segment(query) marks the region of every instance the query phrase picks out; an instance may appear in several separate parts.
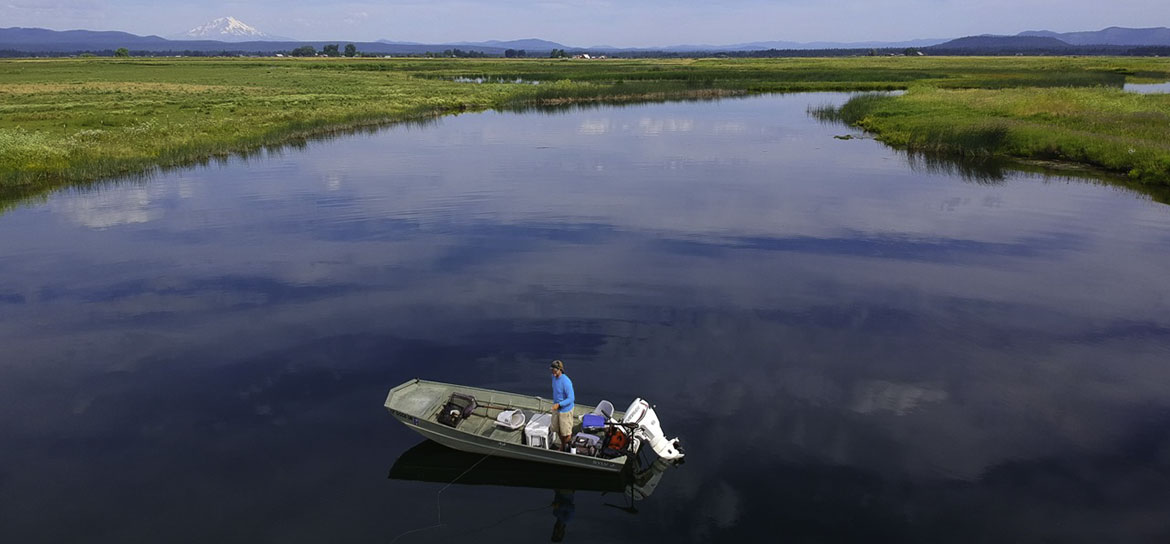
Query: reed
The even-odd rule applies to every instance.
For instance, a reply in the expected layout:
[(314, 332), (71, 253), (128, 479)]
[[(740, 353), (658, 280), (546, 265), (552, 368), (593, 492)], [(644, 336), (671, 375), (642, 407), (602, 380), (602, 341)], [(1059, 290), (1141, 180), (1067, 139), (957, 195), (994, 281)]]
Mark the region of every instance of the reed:
[(888, 144), (907, 149), (966, 156), (1009, 156), (1017, 158), (1068, 161), (1124, 174), (1133, 180), (1143, 183), (1170, 185), (1170, 96), (1134, 94), (1111, 88), (1021, 88), (990, 90), (953, 90), (930, 87), (917, 87), (899, 97), (867, 95), (855, 97), (839, 108), (819, 108), (812, 113), (823, 119), (837, 120), (863, 128)]

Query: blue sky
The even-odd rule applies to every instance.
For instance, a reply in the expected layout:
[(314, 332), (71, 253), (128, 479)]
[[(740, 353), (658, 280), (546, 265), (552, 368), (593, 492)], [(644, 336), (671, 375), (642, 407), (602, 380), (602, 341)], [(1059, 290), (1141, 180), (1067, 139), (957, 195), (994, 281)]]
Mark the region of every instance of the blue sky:
[(1106, 4), (1096, 0), (771, 0), (539, 0), (394, 0), (378, 1), (276, 0), (183, 2), (168, 0), (0, 0), (0, 27), (18, 26), (66, 29), (118, 30), (141, 34), (173, 35), (218, 17), (231, 15), (267, 33), (308, 40), (390, 40), (427, 42), (468, 41), (538, 37), (570, 45), (660, 46), (683, 43), (722, 44), (772, 40), (799, 41), (897, 41), (918, 38), (943, 38), (985, 33), (1012, 34), (1023, 30), (1044, 29), (1059, 31), (1095, 30), (1109, 26), (1170, 26), (1170, 5), (1164, 0), (1123, 0)]

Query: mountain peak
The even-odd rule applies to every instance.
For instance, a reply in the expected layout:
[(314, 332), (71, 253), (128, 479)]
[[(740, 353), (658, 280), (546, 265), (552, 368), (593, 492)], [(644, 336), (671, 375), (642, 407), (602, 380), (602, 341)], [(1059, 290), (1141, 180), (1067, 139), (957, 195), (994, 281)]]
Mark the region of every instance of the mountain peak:
[(206, 24), (193, 28), (175, 37), (179, 39), (214, 40), (233, 42), (242, 41), (252, 41), (277, 39), (231, 16), (217, 18)]

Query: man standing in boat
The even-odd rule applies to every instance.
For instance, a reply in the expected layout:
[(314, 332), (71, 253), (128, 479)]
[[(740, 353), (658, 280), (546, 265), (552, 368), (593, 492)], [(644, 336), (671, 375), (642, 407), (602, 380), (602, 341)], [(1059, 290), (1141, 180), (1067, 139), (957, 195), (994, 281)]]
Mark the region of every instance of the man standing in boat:
[(572, 383), (569, 377), (564, 374), (564, 363), (559, 360), (554, 360), (550, 366), (552, 373), (553, 404), (552, 409), (554, 415), (551, 430), (560, 437), (562, 450), (567, 450), (570, 444), (573, 426), (572, 413), (574, 402), (574, 392)]

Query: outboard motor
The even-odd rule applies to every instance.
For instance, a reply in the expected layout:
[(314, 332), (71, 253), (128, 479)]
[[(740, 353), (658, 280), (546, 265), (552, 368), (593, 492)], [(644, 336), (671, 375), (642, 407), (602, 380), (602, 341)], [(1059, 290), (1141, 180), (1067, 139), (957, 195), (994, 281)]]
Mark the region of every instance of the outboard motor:
[(649, 403), (637, 397), (626, 411), (622, 421), (623, 424), (636, 424), (637, 428), (634, 432), (634, 437), (639, 439), (642, 444), (649, 443), (652, 448), (661, 458), (672, 461), (681, 459), (685, 455), (681, 452), (678, 438), (668, 440), (665, 436), (656, 413)]

